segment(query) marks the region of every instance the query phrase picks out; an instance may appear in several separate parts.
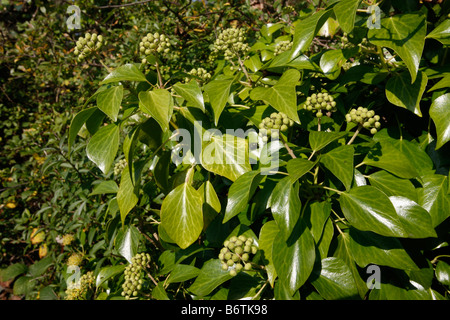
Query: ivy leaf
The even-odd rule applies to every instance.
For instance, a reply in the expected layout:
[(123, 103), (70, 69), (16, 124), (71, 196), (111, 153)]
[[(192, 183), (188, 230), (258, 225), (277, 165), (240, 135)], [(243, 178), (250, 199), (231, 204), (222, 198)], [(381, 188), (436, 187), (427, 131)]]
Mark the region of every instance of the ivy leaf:
[(211, 182), (207, 181), (202, 184), (198, 190), (202, 196), (203, 202), (203, 230), (205, 230), (208, 226), (215, 218), (219, 214), (221, 210), (221, 204), (216, 192)]
[(100, 270), (96, 278), (96, 286), (97, 288), (101, 286), (104, 282), (118, 274), (123, 273), (123, 270), (124, 272), (126, 266), (123, 264), (119, 265), (117, 265), (104, 267)]
[(426, 92), (431, 92), (437, 90), (450, 87), (450, 74), (447, 74), (437, 83)]
[(236, 136), (226, 134), (224, 135), (212, 135), (209, 142), (208, 140), (203, 146), (202, 153), (202, 166), (207, 170), (225, 177), (235, 182), (237, 178), (243, 174), (252, 170), (249, 162), (248, 153), (248, 142), (246, 139)]
[(344, 145), (330, 151), (325, 154), (320, 158), (320, 162), (324, 164), (326, 168), (330, 170), (343, 184), (348, 191), (351, 188), (354, 175), (353, 156), (354, 158), (354, 148), (349, 145)]
[(332, 80), (337, 79), (340, 74), (342, 65), (350, 58), (358, 52), (359, 48), (355, 48), (347, 49), (336, 49), (327, 51), (322, 54), (320, 60), (320, 67), (326, 77)]
[(403, 226), (392, 203), (385, 194), (374, 187), (370, 186), (353, 187), (349, 192), (342, 193), (339, 201), (344, 215), (353, 226), (363, 231), (371, 231), (385, 236), (400, 237), (407, 237), (408, 235)]
[[(135, 207), (138, 202), (139, 198), (139, 181), (144, 163), (141, 161), (134, 164), (127, 165), (123, 170), (121, 175), (121, 179), (118, 192), (117, 193), (117, 201), (121, 217), (122, 224), (124, 224), (126, 217), (131, 210)], [(129, 167), (130, 165), (135, 166), (132, 171)], [(134, 173), (133, 181), (131, 175), (133, 171)]]
[(262, 100), (274, 107), (277, 110), (286, 114), (291, 119), (300, 124), (300, 121), (297, 112), (297, 101), (296, 90), (295, 88), (300, 78), (300, 72), (294, 69), (288, 69), (280, 78), (278, 82), (273, 86), (269, 88), (261, 87), (254, 88), (250, 93), (250, 98), (253, 100)]
[(427, 75), (419, 70), (416, 76), (415, 81), (411, 82), (411, 77), (409, 73), (404, 72), (389, 79), (385, 89), (387, 98), (392, 104), (406, 109), (421, 117), (422, 115), (420, 108), (420, 102), (428, 81)]
[(447, 93), (440, 96), (433, 101), (429, 111), (431, 117), (436, 127), (437, 139), (436, 150), (442, 147), (446, 143), (450, 140), (450, 93)]
[(358, 230), (355, 228), (351, 227), (349, 235), (350, 237), (350, 242), (349, 244), (352, 256), (357, 264), (363, 268), (370, 264), (380, 265), (405, 270), (419, 270), (419, 269), (411, 258), (407, 253), (398, 239), (390, 237), (385, 237), (371, 232)]
[(414, 186), (410, 180), (406, 179), (399, 178), (383, 170), (380, 170), (370, 175), (369, 178), (370, 184), (383, 192), (388, 196), (401, 196), (417, 202), (418, 199), (416, 190)]
[(107, 194), (111, 193), (113, 194), (118, 192), (119, 188), (114, 180), (105, 180), (107, 181), (103, 181), (96, 185), (95, 186), (93, 190), (89, 195), (89, 196), (103, 194)]
[(109, 118), (115, 122), (117, 121), (117, 117), (119, 113), (120, 107), (123, 97), (123, 85), (114, 86), (105, 90), (98, 94), (96, 100), (98, 108), (106, 114)]
[(203, 97), (202, 92), (196, 80), (192, 80), (189, 82), (184, 84), (179, 82), (173, 85), (173, 89), (180, 95), (189, 103), (194, 107), (198, 108), (205, 112), (204, 100)]
[(419, 238), (438, 237), (432, 225), (432, 219), (430, 214), (426, 210), (410, 199), (399, 196), (392, 196), (388, 198), (392, 203), (409, 238)]
[(200, 269), (199, 269), (194, 266), (182, 264), (177, 264), (174, 268), (170, 274), (170, 276), (167, 280), (168, 283), (175, 283), (182, 282), (186, 281), (195, 277), (200, 273)]
[(279, 229), (276, 222), (273, 220), (267, 222), (261, 227), (259, 237), (259, 251), (262, 255), (261, 259), (264, 266), (265, 266), (269, 282), (273, 288), (277, 274), (273, 262), (272, 253), (272, 249), (274, 240), (279, 232)]
[(101, 127), (92, 137), (89, 142), (86, 150), (88, 158), (98, 166), (101, 171), (105, 174), (108, 172), (113, 162), (119, 147), (119, 127), (114, 124), (109, 124), (109, 125)]
[(301, 158), (293, 158), (295, 159), (290, 159), (287, 163), (287, 170), (291, 179), (291, 183), (293, 183), (296, 181), (309, 171), (314, 167), (315, 163), (305, 159)]
[(128, 81), (134, 81), (143, 82), (147, 81), (144, 74), (133, 64), (126, 64), (117, 68), (113, 71), (100, 83), (101, 85), (106, 84), (113, 82)]
[(227, 204), (223, 221), (225, 223), (232, 218), (244, 210), (247, 206), (256, 189), (263, 177), (259, 171), (253, 171), (247, 172), (240, 176), (236, 180), (230, 187), (228, 194)]
[(334, 132), (314, 131), (310, 131), (309, 136), (309, 142), (311, 147), (315, 152), (320, 150), (332, 142), (341, 138), (347, 135), (349, 133), (345, 132)]
[(218, 259), (211, 259), (204, 264), (199, 273), (199, 274), (194, 282), (188, 289), (192, 293), (197, 296), (203, 297), (211, 293), (212, 291), (223, 283), (233, 278), (227, 270), (223, 270), (221, 266), (222, 262)]
[(222, 112), (225, 107), (227, 102), (230, 95), (231, 86), (235, 79), (223, 79), (221, 80), (214, 80), (209, 82), (204, 88), (204, 90), (207, 94), (209, 98), (210, 103), (214, 113), (215, 125), (217, 126), (219, 118)]
[(299, 183), (297, 182), (292, 183), (290, 177), (285, 177), (279, 181), (272, 192), (269, 202), (274, 219), (277, 223), (277, 225), (284, 240), (287, 240), (291, 234), (300, 216), (301, 206), (301, 202), (299, 196)]
[(298, 56), (299, 54), (308, 50), (314, 37), (318, 32), (330, 16), (333, 10), (322, 10), (315, 13), (305, 19), (300, 21), (295, 27), (293, 42), (290, 59), (291, 60)]
[(322, 297), (329, 300), (354, 299), (358, 297), (358, 290), (350, 268), (347, 265), (342, 259), (335, 257), (328, 257), (321, 260), (321, 265), (320, 270), (314, 270), (313, 273), (316, 277), (311, 283), (316, 289)]
[(435, 270), (436, 278), (439, 282), (445, 285), (450, 286), (450, 265), (449, 265), (443, 261), (438, 261), (437, 265)]
[(445, 19), (442, 23), (429, 33), (426, 37), (435, 39), (441, 42), (442, 44), (447, 46), (450, 45), (450, 21), (449, 19)]
[(68, 150), (70, 154), (71, 150), (71, 149), (74, 142), (80, 130), (86, 122), (98, 108), (96, 107), (92, 107), (78, 112), (72, 120), (70, 126), (69, 130), (68, 145)]
[(378, 141), (372, 148), (366, 156), (363, 161), (364, 164), (372, 166), (383, 169), (399, 177), (409, 179), (417, 177), (419, 175), (417, 171), (415, 166), (411, 163), (410, 159), (395, 145), (395, 142), (385, 139)]
[(405, 63), (411, 76), (409, 79), (411, 84), (415, 82), (424, 46), (426, 33), (426, 15), (421, 12), (413, 13), (401, 14), (381, 19), (381, 29), (370, 29), (368, 32), (368, 38), (371, 43), (378, 46), (387, 47), (393, 49)]
[(282, 231), (280, 231), (274, 240), (272, 250), (272, 255), (274, 266), (279, 278), (287, 287), (291, 296), (304, 284), (310, 275), (314, 266), (315, 256), (315, 248), (314, 239), (311, 234), (305, 223), (301, 218), (299, 220), (293, 232), (287, 241), (284, 240), (284, 236)]
[(448, 217), (450, 216), (450, 211), (447, 209), (450, 208), (450, 197), (447, 193), (448, 183), (448, 179), (446, 176), (438, 174), (429, 174), (420, 177), (422, 182), (423, 188), (418, 188), (418, 197), (419, 199), (418, 204), (428, 211), (430, 213), (432, 220), (432, 226), (436, 227)]
[(355, 21), (356, 13), (358, 7), (362, 0), (341, 0), (333, 9), (334, 12), (341, 28), (345, 33), (349, 33), (353, 30)]
[(155, 89), (151, 91), (143, 91), (139, 92), (139, 109), (145, 113), (151, 115), (158, 123), (163, 131), (167, 131), (169, 128), (169, 122), (172, 115), (173, 109), (173, 99), (169, 91), (165, 89)]
[(136, 227), (129, 225), (131, 226), (126, 226), (124, 230), (120, 230), (115, 240), (115, 246), (120, 254), (131, 264), (132, 259), (137, 253), (139, 242), (140, 234)]
[(203, 219), (202, 206), (203, 202), (202, 195), (188, 183), (184, 182), (171, 191), (165, 198), (163, 201), (160, 214), (161, 218), (161, 224), (171, 239), (175, 241), (177, 245), (184, 249), (193, 243), (199, 236), (203, 228)]

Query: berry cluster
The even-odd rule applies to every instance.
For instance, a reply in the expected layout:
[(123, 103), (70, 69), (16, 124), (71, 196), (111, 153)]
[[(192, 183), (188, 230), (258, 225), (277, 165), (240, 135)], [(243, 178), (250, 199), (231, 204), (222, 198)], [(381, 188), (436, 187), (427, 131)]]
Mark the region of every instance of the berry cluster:
[(121, 159), (115, 164), (114, 169), (114, 175), (116, 175), (117, 176), (121, 174), (123, 170), (127, 165), (127, 163), (126, 159)]
[(78, 56), (78, 60), (81, 61), (85, 59), (87, 57), (92, 53), (99, 50), (102, 46), (104, 44), (102, 35), (97, 35), (96, 33), (90, 34), (91, 33), (86, 33), (84, 38), (80, 37), (76, 43), (76, 46), (74, 50), (74, 54)]
[(380, 116), (375, 114), (374, 110), (368, 110), (367, 108), (359, 107), (356, 109), (351, 109), (349, 113), (345, 116), (347, 122), (352, 122), (361, 126), (366, 129), (370, 129), (371, 134), (376, 134), (381, 125), (380, 121)]
[(92, 271), (86, 273), (86, 274), (81, 276), (78, 282), (74, 284), (69, 286), (65, 292), (66, 293), (65, 300), (82, 300), (86, 298), (86, 296), (87, 292), (93, 288), (95, 283), (95, 279), (94, 275)]
[[(193, 68), (189, 73), (191, 75), (198, 77), (200, 82), (205, 82), (211, 79), (211, 74), (201, 67), (197, 68)], [(188, 82), (190, 78), (186, 78), (185, 81)]]
[(325, 91), (324, 93), (312, 94), (311, 96), (307, 97), (307, 99), (305, 103), (305, 109), (312, 112), (316, 113), (316, 117), (320, 118), (323, 116), (324, 112), (335, 112), (336, 110), (336, 102), (335, 102), (333, 97), (327, 93)]
[(237, 57), (242, 53), (245, 54), (250, 48), (248, 44), (244, 42), (246, 40), (245, 33), (244, 29), (240, 28), (227, 28), (220, 33), (218, 37), (214, 43), (213, 50), (213, 54), (217, 54), (219, 52), (224, 52), (224, 56), (226, 60), (230, 61)]
[(289, 41), (281, 41), (277, 43), (274, 50), (274, 55), (276, 56), (282, 53), (291, 49), (292, 48), (293, 42)]
[(125, 281), (122, 285), (122, 296), (129, 300), (132, 296), (137, 296), (140, 289), (142, 289), (144, 273), (143, 270), (147, 265), (150, 261), (150, 255), (147, 253), (141, 253), (135, 255), (132, 259), (130, 264), (125, 268), (124, 273), (125, 277)]
[[(139, 49), (140, 53), (146, 56), (156, 53), (160, 53), (162, 52), (166, 54), (169, 53), (171, 44), (168, 37), (163, 34), (160, 34), (157, 32), (153, 33), (148, 33), (142, 40), (139, 45)], [(147, 63), (147, 59), (145, 57), (142, 61), (143, 64)]]
[(243, 235), (238, 236), (240, 237), (233, 236), (228, 240), (224, 241), (224, 247), (220, 250), (219, 258), (222, 262), (222, 270), (229, 270), (230, 275), (234, 276), (243, 269), (248, 271), (252, 269), (252, 265), (250, 261), (250, 255), (255, 255), (258, 250), (257, 246), (253, 244), (253, 238), (248, 238)]
[(274, 139), (278, 139), (279, 135), (279, 131), (285, 132), (294, 125), (294, 121), (288, 118), (287, 115), (281, 112), (278, 113), (274, 112), (270, 116), (263, 119), (259, 126), (259, 134), (262, 138), (264, 142), (267, 142), (269, 136)]

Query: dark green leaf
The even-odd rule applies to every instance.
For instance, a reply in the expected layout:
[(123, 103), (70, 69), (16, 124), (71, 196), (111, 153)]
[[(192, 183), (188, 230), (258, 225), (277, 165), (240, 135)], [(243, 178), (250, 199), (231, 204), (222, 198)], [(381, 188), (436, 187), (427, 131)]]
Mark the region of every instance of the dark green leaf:
[(125, 269), (126, 265), (120, 264), (122, 265), (109, 266), (103, 267), (99, 272), (96, 278), (96, 286), (97, 288), (101, 286), (104, 282), (118, 274), (122, 274)]
[(443, 44), (447, 46), (450, 45), (450, 21), (449, 19), (445, 19), (442, 23), (429, 33), (426, 37), (435, 39), (439, 41)]
[(410, 180), (406, 179), (399, 178), (383, 170), (381, 170), (374, 173), (369, 176), (369, 180), (371, 185), (384, 192), (388, 196), (400, 196), (405, 197), (413, 201), (417, 202), (417, 194), (416, 190), (414, 186)]
[(358, 292), (354, 278), (350, 269), (342, 259), (335, 257), (329, 257), (321, 260), (321, 269), (313, 272), (317, 277), (312, 281), (312, 285), (315, 287), (322, 297), (328, 300), (354, 299), (358, 296)]
[(299, 183), (297, 182), (292, 183), (290, 177), (286, 177), (278, 182), (271, 195), (269, 202), (274, 219), (277, 223), (280, 233), (284, 240), (287, 240), (291, 234), (300, 216), (301, 208), (301, 202), (299, 196)]
[(69, 132), (68, 143), (69, 153), (71, 152), (71, 148), (80, 130), (89, 118), (98, 108), (96, 107), (92, 107), (78, 112), (72, 120), (70, 125)]
[(137, 253), (140, 238), (140, 234), (136, 227), (129, 225), (131, 226), (126, 226), (124, 230), (120, 230), (116, 238), (115, 242), (115, 246), (119, 253), (130, 263), (132, 259)]
[(362, 0), (341, 0), (337, 5), (332, 8), (334, 12), (341, 28), (345, 33), (350, 33), (353, 29), (356, 15), (356, 11), (358, 7)]
[(170, 274), (169, 278), (167, 280), (168, 283), (175, 283), (182, 282), (186, 281), (195, 277), (200, 273), (200, 269), (190, 265), (181, 264), (177, 264), (174, 268)]
[(259, 250), (262, 254), (262, 262), (266, 269), (268, 280), (273, 288), (277, 274), (273, 262), (272, 253), (272, 249), (274, 240), (279, 233), (279, 229), (275, 221), (272, 220), (265, 223), (261, 228), (259, 236)]
[(420, 62), (425, 41), (426, 31), (426, 15), (422, 11), (415, 13), (399, 14), (381, 19), (381, 28), (379, 29), (374, 28), (368, 31), (368, 39), (372, 44), (393, 49), (405, 63), (410, 73), (410, 84), (415, 82)]
[(309, 171), (314, 167), (315, 163), (305, 159), (301, 158), (294, 158), (296, 159), (292, 159), (287, 162), (287, 170), (291, 179), (291, 183), (293, 183), (296, 181)]
[(404, 249), (399, 240), (395, 238), (381, 236), (371, 232), (357, 230), (356, 228), (350, 228), (350, 248), (352, 256), (358, 265), (363, 268), (370, 264), (380, 265), (405, 270), (419, 270), (415, 263)]
[(431, 117), (436, 127), (437, 139), (436, 150), (442, 147), (446, 143), (450, 140), (450, 93), (442, 95), (435, 99), (432, 104), (429, 111)]
[(442, 261), (438, 261), (437, 265), (435, 270), (436, 278), (439, 282), (445, 285), (450, 286), (450, 265)]
[(326, 168), (332, 172), (343, 184), (348, 191), (351, 188), (354, 175), (353, 162), (354, 150), (352, 146), (348, 145), (344, 145), (334, 149), (330, 151), (325, 154), (320, 158), (320, 162), (324, 164)]
[(349, 133), (345, 132), (334, 132), (314, 131), (310, 131), (309, 136), (309, 142), (311, 147), (314, 151), (318, 151), (320, 150), (332, 142), (341, 138), (347, 135)]
[(226, 222), (244, 210), (247, 206), (249, 202), (260, 182), (263, 177), (259, 171), (249, 171), (240, 176), (236, 180), (231, 186), (229, 190), (228, 195), (227, 204), (223, 221), (224, 224)]
[(123, 85), (114, 86), (107, 89), (98, 94), (96, 99), (97, 103), (97, 107), (106, 114), (109, 118), (115, 122), (117, 119), (122, 101), (123, 97)]
[(203, 97), (202, 92), (196, 80), (192, 80), (189, 82), (184, 84), (179, 82), (173, 85), (174, 90), (180, 95), (192, 106), (200, 109), (205, 112), (204, 100)]
[(199, 274), (195, 281), (188, 289), (189, 291), (198, 296), (202, 297), (207, 295), (211, 293), (212, 291), (223, 283), (232, 278), (228, 271), (221, 268), (222, 262), (218, 259), (211, 259), (205, 263), (201, 269)]
[(423, 188), (418, 188), (418, 197), (419, 199), (418, 204), (428, 211), (430, 213), (432, 220), (432, 226), (436, 227), (448, 217), (450, 216), (450, 200), (450, 196), (447, 192), (448, 184), (448, 179), (446, 176), (437, 174), (429, 174), (421, 177)]

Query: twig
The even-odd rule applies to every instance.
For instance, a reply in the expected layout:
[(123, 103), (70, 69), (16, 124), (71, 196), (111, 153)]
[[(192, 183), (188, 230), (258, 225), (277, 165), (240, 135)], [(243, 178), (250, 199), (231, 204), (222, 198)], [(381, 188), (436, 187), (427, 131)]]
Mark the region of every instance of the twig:
[(287, 143), (281, 135), (280, 136), (279, 135), (280, 139), (283, 143), (288, 152), (293, 159), (297, 158), (290, 147), (289, 147)]
[(359, 124), (357, 129), (352, 137), (347, 144), (348, 145), (352, 144), (356, 137), (359, 133), (362, 128), (362, 126), (363, 125)]
[(131, 6), (136, 5), (143, 4), (154, 0), (144, 0), (142, 1), (138, 1), (136, 2), (123, 4), (115, 5), (98, 6), (95, 8), (99, 9), (114, 8), (115, 8)]

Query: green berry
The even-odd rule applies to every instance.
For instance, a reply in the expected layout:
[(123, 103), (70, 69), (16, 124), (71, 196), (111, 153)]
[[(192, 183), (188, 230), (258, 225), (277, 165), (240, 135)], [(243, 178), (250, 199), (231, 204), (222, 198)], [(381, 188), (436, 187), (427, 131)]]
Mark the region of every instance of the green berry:
[(370, 131), (372, 135), (373, 133), (373, 135), (377, 133), (377, 129), (376, 128), (372, 128)]
[(252, 267), (250, 263), (246, 263), (244, 266), (244, 268), (247, 272), (248, 271), (252, 269)]

